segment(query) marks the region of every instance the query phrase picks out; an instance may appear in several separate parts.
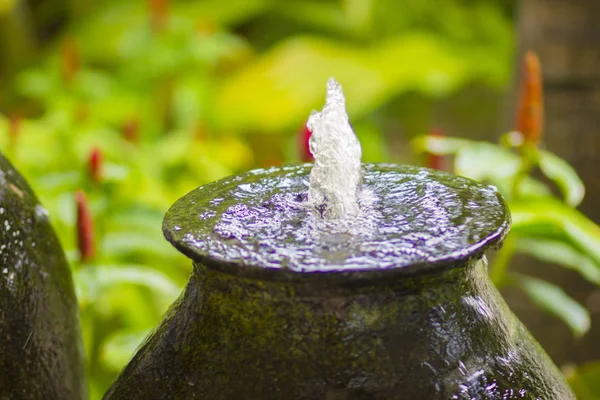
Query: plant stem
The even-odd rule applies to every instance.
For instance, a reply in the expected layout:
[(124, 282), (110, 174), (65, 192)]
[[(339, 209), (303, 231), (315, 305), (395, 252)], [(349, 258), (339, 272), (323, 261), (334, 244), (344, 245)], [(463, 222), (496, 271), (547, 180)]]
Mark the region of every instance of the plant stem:
[(510, 199), (513, 200), (517, 199), (519, 196), (519, 189), (523, 179), (529, 175), (533, 167), (537, 164), (538, 160), (538, 151), (537, 147), (525, 144), (521, 151), (521, 163), (519, 169), (515, 175), (513, 179), (513, 183), (511, 188)]

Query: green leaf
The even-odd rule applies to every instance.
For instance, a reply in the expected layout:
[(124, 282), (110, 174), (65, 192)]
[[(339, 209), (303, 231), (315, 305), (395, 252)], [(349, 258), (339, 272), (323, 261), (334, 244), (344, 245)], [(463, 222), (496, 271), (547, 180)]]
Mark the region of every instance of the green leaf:
[(568, 381), (579, 400), (600, 400), (600, 361), (596, 361), (573, 368), (569, 368), (565, 373)]
[(539, 167), (544, 174), (556, 184), (563, 194), (567, 203), (574, 207), (580, 204), (583, 199), (585, 192), (584, 185), (577, 173), (566, 161), (555, 155), (546, 151), (539, 151)]
[(36, 186), (40, 188), (40, 190), (46, 190), (50, 191), (55, 190), (71, 190), (78, 185), (81, 181), (81, 172), (77, 171), (69, 171), (65, 172), (50, 172), (44, 175), (38, 176), (36, 180)]
[(195, 20), (203, 19), (215, 22), (219, 24), (231, 25), (242, 23), (262, 12), (273, 4), (267, 0), (230, 0), (226, 2), (216, 1), (188, 2), (172, 2), (173, 14), (183, 18)]
[(312, 109), (322, 107), (324, 99), (324, 85), (328, 78), (335, 76), (345, 87), (349, 115), (357, 119), (402, 93), (413, 91), (434, 97), (446, 95), (465, 84), (469, 79), (488, 78), (466, 54), (457, 54), (449, 43), (439, 36), (415, 32), (387, 38), (370, 47), (319, 37), (297, 36), (282, 42), (224, 81), (217, 94), (214, 107), (215, 125), (224, 130), (279, 132), (301, 126)]
[(117, 230), (126, 231), (131, 230), (141, 232), (157, 231), (153, 236), (157, 238), (163, 237), (160, 230), (164, 216), (164, 211), (159, 209), (149, 207), (142, 203), (136, 202), (122, 207), (111, 215), (110, 226), (112, 230)]
[(273, 11), (278, 16), (309, 27), (319, 29), (330, 32), (334, 34), (347, 33), (351, 31), (352, 27), (348, 24), (347, 19), (341, 9), (339, 4), (326, 2), (295, 2), (290, 1), (286, 2), (274, 2), (276, 6)]
[(511, 202), (510, 206), (512, 218), (512, 232), (521, 236), (533, 235), (558, 239), (566, 241), (578, 250), (592, 258), (596, 264), (600, 264), (600, 228), (592, 221), (578, 211), (554, 199), (534, 199)]
[[(106, 234), (103, 238), (101, 245), (102, 253), (112, 257), (117, 256), (121, 256), (133, 253), (152, 254), (157, 256), (172, 257), (174, 254), (173, 250), (160, 234), (154, 234), (147, 232), (124, 231), (114, 232)], [(160, 226), (154, 228), (159, 232)]]
[(140, 330), (142, 331), (130, 332), (118, 332), (111, 335), (105, 339), (100, 349), (100, 356), (104, 364), (111, 369), (116, 372), (120, 371), (127, 363), (131, 358), (135, 351), (150, 332), (150, 329)]
[(129, 173), (130, 169), (129, 167), (123, 164), (119, 164), (110, 162), (105, 162), (103, 168), (104, 166), (102, 178), (107, 181), (111, 181), (118, 182), (122, 181), (126, 179)]
[(78, 291), (78, 298), (82, 304), (92, 302), (107, 289), (119, 285), (138, 285), (146, 287), (157, 293), (174, 299), (181, 290), (168, 276), (153, 269), (143, 266), (131, 264), (125, 265), (92, 265), (76, 271), (74, 277)]
[(546, 281), (539, 279), (518, 274), (514, 279), (514, 283), (526, 293), (533, 302), (541, 308), (552, 314), (564, 322), (572, 331), (574, 335), (578, 337), (582, 336), (589, 330), (591, 322), (590, 316), (587, 310), (568, 295), (559, 287)]
[(455, 162), (455, 172), (460, 175), (466, 176), (479, 181), (491, 180), (495, 182), (503, 182), (507, 184), (511, 183), (512, 179), (520, 168), (520, 157), (514, 153), (497, 145), (483, 142), (473, 142), (469, 145), (462, 148), (457, 152)]
[[(414, 149), (418, 152), (427, 152), (440, 155), (455, 155), (454, 172), (460, 175), (485, 183), (489, 183), (497, 186), (499, 191), (508, 197), (512, 189), (512, 183), (521, 165), (521, 160), (519, 155), (502, 146), (490, 143), (449, 137), (438, 137), (430, 135), (423, 135), (416, 138), (412, 143)], [(545, 197), (551, 195), (551, 191), (544, 183), (529, 176), (525, 176), (520, 183), (519, 192), (520, 196), (527, 198), (534, 197)]]
[(541, 261), (559, 265), (566, 268), (571, 269), (581, 274), (584, 278), (593, 283), (600, 285), (600, 266), (593, 261), (590, 257), (580, 252), (564, 241), (542, 238), (521, 238), (516, 241), (516, 248), (518, 252), (530, 255)]
[(419, 153), (423, 153), (426, 152), (438, 155), (450, 155), (455, 154), (462, 149), (478, 143), (473, 141), (453, 137), (426, 135), (420, 135), (413, 140), (412, 143), (414, 150)]
[[(508, 197), (512, 192), (513, 183), (516, 176), (521, 167), (521, 159), (519, 155), (505, 148), (494, 144), (482, 142), (470, 142), (469, 145), (461, 147), (457, 152), (455, 159), (455, 173), (481, 182), (495, 185), (502, 194)], [(529, 176), (525, 176), (520, 183), (519, 192), (520, 196), (526, 198), (537, 198), (549, 196), (551, 193), (547, 186), (541, 182)]]

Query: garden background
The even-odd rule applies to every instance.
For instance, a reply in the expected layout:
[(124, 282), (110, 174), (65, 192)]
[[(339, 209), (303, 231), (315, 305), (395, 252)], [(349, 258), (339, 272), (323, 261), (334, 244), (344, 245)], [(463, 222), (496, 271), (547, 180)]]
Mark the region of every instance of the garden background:
[[(473, 0), (308, 0), (205, 0), (201, 1), (135, 0), (0, 0), (0, 148), (27, 178), (48, 211), (72, 266), (80, 307), (92, 399), (99, 399), (184, 286), (192, 265), (161, 237), (162, 216), (174, 201), (197, 186), (247, 169), (311, 160), (306, 147), (305, 120), (312, 109), (322, 108), (325, 80), (334, 75), (344, 86), (350, 118), (363, 147), (363, 161), (429, 165), (496, 184), (511, 201), (514, 216), (533, 215), (532, 225), (515, 223), (510, 258), (512, 275), (494, 266), (496, 280), (509, 304), (563, 370), (581, 399), (600, 399), (600, 345), (600, 229), (591, 221), (600, 222), (600, 179), (597, 174), (600, 157), (600, 45), (600, 3), (583, 0)], [(520, 100), (523, 56), (526, 50), (537, 51), (543, 71), (546, 111), (545, 128), (534, 144), (536, 155), (519, 196), (509, 191), (527, 157), (505, 132), (519, 128), (516, 116)], [(546, 151), (558, 154), (574, 166), (582, 180), (567, 166)], [(560, 205), (546, 199), (565, 197)], [(588, 192), (580, 205), (583, 184)]]

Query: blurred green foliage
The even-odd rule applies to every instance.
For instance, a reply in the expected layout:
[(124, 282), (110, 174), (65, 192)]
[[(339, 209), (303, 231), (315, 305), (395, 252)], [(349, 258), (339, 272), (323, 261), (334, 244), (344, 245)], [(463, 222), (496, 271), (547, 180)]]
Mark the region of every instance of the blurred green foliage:
[[(466, 176), (479, 181), (495, 185), (508, 201), (512, 219), (511, 231), (498, 255), (489, 267), (492, 280), (497, 287), (512, 285), (524, 291), (534, 303), (556, 316), (566, 323), (575, 335), (580, 336), (586, 333), (590, 326), (590, 316), (586, 309), (570, 297), (559, 287), (538, 278), (521, 275), (508, 269), (514, 253), (523, 253), (543, 261), (574, 270), (591, 283), (600, 284), (600, 227), (575, 209), (583, 199), (584, 187), (577, 174), (568, 163), (551, 153), (524, 142), (519, 132), (511, 132), (501, 138), (501, 145), (444, 137), (425, 136), (415, 139), (417, 149), (439, 155), (452, 155), (454, 159), (453, 171), (459, 175)], [(546, 182), (533, 177), (534, 166), (545, 176)], [(555, 195), (549, 183), (553, 183), (562, 195), (562, 200)]]
[[(510, 77), (514, 44), (509, 7), (501, 0), (442, 0), (430, 3), (420, 0), (291, 0), (117, 1), (57, 0), (55, 9), (41, 10), (36, 2), (0, 0), (0, 84), (9, 89), (0, 91), (0, 147), (33, 185), (50, 215), (72, 265), (80, 303), (92, 398), (99, 399), (135, 350), (185, 284), (192, 265), (161, 237), (162, 215), (175, 200), (197, 186), (251, 168), (300, 160), (299, 136), (309, 111), (322, 106), (326, 78), (334, 75), (345, 87), (351, 119), (364, 148), (364, 161), (402, 161), (389, 149), (399, 114), (409, 135), (419, 134), (428, 123), (430, 102), (445, 98), (472, 85), (482, 85), (497, 93), (505, 88)], [(95, 222), (97, 255), (92, 262), (81, 263), (77, 252), (75, 190), (85, 190)], [(570, 221), (584, 233), (568, 225), (555, 235), (538, 239), (561, 241), (563, 253), (587, 262), (563, 261), (591, 279), (597, 279), (596, 258), (579, 247), (567, 246), (564, 236), (579, 244), (588, 227)], [(456, 162), (492, 166), (518, 164), (518, 159), (485, 147), (470, 147)], [(527, 238), (528, 206), (524, 200), (516, 206), (515, 230)], [(100, 183), (90, 179), (90, 154), (97, 147), (102, 155)], [(548, 211), (540, 225), (556, 223), (555, 200), (546, 199)], [(59, 22), (60, 34), (50, 41), (45, 35), (44, 21)], [(564, 189), (572, 205), (580, 199), (565, 176)], [(527, 284), (531, 293), (547, 291), (542, 283), (532, 279)], [(571, 325), (585, 332), (585, 317), (575, 318)], [(550, 163), (564, 175), (566, 169), (550, 157)], [(504, 176), (496, 177), (501, 190)], [(564, 204), (561, 211), (575, 212)], [(481, 155), (491, 153), (493, 162)], [(465, 164), (458, 172), (471, 169)]]
[[(572, 270), (593, 284), (600, 285), (600, 227), (576, 209), (581, 202), (585, 192), (583, 184), (576, 173), (568, 163), (557, 156), (523, 140), (521, 132), (511, 132), (502, 136), (499, 144), (436, 136), (422, 136), (415, 139), (413, 144), (417, 151), (434, 155), (438, 157), (453, 156), (453, 172), (485, 183), (494, 184), (508, 201), (512, 219), (511, 231), (490, 266), (490, 276), (497, 287), (513, 286), (523, 291), (534, 304), (563, 321), (576, 337), (584, 336), (590, 328), (591, 320), (588, 310), (569, 296), (560, 286), (536, 277), (524, 275), (510, 269), (511, 261), (516, 254), (524, 254), (539, 260)], [(579, 367), (566, 367), (566, 375), (579, 399), (592, 400), (600, 398), (600, 391), (597, 382), (600, 371), (600, 363), (592, 363)], [(542, 175), (543, 179), (536, 178), (535, 171)]]

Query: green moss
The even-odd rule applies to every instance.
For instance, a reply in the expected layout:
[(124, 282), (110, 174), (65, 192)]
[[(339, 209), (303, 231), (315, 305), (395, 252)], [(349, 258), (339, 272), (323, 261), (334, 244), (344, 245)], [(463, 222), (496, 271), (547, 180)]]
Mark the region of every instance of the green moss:
[(560, 374), (507, 308), (499, 294), (488, 281), (485, 266), (480, 262), (473, 262), (462, 267), (398, 280), (376, 281), (353, 287), (330, 283), (275, 282), (232, 276), (198, 265), (185, 293), (162, 325), (137, 354), (108, 394), (109, 399), (127, 399), (135, 393), (143, 393), (142, 399), (154, 399), (162, 393), (173, 394), (170, 398), (253, 399), (321, 399), (325, 398), (370, 399), (448, 398), (464, 389), (475, 397), (491, 386), (499, 397), (477, 397), (493, 399), (520, 391), (544, 398), (572, 398)]
[(25, 180), (4, 157), (0, 155), (0, 358), (0, 397), (14, 399), (86, 399), (86, 383), (78, 311), (70, 270), (56, 236), (41, 205)]

